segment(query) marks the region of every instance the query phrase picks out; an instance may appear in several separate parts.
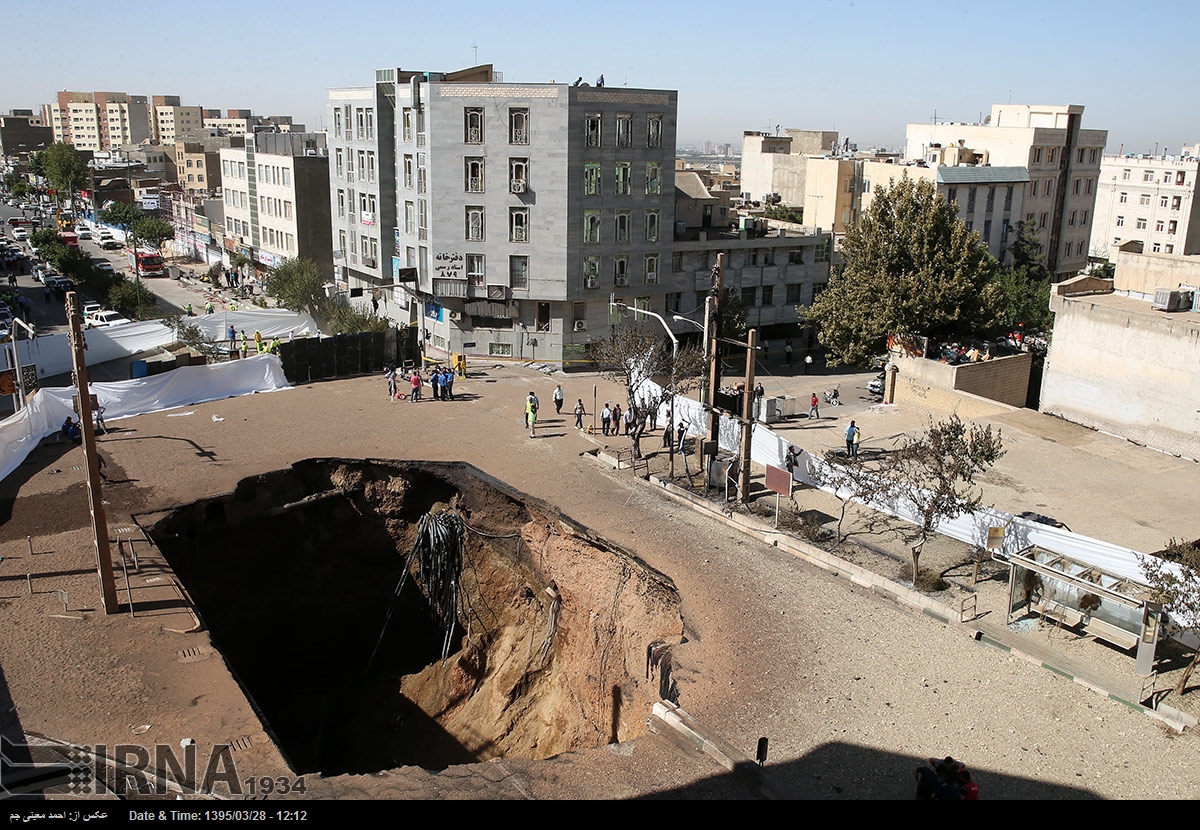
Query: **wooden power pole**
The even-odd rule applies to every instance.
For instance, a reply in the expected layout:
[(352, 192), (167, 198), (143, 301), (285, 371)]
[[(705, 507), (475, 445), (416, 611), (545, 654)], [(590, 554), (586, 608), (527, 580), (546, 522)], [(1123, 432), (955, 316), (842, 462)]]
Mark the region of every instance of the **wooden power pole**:
[(86, 345), (84, 341), (78, 295), (73, 291), (66, 294), (66, 306), (73, 363), (77, 404), (86, 465), (86, 481), (103, 606), (106, 614), (116, 614), (119, 609), (106, 517), (103, 505), (98, 450), (97, 452), (85, 353)]

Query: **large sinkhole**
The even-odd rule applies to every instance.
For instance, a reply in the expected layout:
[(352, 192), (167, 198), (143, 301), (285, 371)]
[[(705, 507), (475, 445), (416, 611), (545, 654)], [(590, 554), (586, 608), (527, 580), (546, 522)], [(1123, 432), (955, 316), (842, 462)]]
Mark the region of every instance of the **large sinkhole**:
[[(430, 769), (508, 755), (537, 758), (639, 736), (654, 700), (671, 695), (670, 648), (682, 640), (678, 592), (669, 579), (535, 499), (529, 499), (464, 464), (313, 459), (242, 481), (232, 493), (182, 506), (154, 522), (149, 531), (190, 594), (216, 646), (264, 718), (266, 727), (298, 773), (362, 773), (412, 764)], [(461, 527), (456, 556), (443, 529)]]

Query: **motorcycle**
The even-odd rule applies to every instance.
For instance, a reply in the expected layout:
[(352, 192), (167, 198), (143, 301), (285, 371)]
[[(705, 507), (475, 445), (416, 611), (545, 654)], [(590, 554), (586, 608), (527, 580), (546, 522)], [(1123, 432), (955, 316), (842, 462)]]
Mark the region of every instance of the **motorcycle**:
[(841, 404), (838, 388), (835, 388), (831, 390), (825, 390), (823, 392), (825, 403), (831, 406), (840, 406)]

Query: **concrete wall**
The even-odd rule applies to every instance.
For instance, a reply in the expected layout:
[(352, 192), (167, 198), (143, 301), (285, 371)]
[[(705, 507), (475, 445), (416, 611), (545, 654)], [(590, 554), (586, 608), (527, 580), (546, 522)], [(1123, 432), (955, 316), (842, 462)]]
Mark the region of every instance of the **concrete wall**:
[(1139, 254), (1131, 252), (1118, 251), (1113, 283), (1113, 290), (1128, 292), (1132, 296), (1152, 300), (1157, 288), (1177, 289), (1180, 285), (1200, 286), (1200, 256), (1190, 256), (1155, 254)]
[(1054, 333), (1047, 361), (1041, 397), (1041, 411), (1188, 458), (1200, 459), (1200, 357), (1200, 314), (1182, 312), (1169, 314), (1151, 311), (1149, 303), (1113, 296), (1065, 298), (1052, 297), (1051, 306), (1056, 313)]
[(983, 362), (956, 366), (936, 361), (892, 352), (892, 360), (899, 368), (895, 393), (895, 403), (914, 402), (940, 411), (956, 412), (963, 417), (978, 417), (1025, 406), (1033, 357), (1026, 353)]

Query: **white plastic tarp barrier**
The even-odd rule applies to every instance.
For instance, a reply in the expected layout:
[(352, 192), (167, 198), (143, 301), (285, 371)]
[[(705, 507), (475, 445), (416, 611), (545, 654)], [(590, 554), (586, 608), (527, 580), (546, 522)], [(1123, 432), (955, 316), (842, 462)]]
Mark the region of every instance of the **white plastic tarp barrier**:
[[(126, 417), (258, 392), (268, 392), (289, 388), (279, 358), (273, 355), (261, 355), (252, 358), (202, 366), (187, 366), (159, 375), (126, 381), (91, 384), (91, 390), (105, 409), (104, 417), (107, 422)], [(42, 439), (59, 431), (66, 417), (76, 417), (72, 406), (74, 388), (45, 388), (38, 391), (21, 411), (0, 422), (0, 478), (6, 477), (21, 464)]]
[[(188, 322), (196, 325), (207, 338), (215, 342), (227, 342), (228, 326), (233, 325), (238, 332), (245, 331), (250, 338), (256, 329), (267, 339), (278, 336), (285, 340), (291, 332), (296, 335), (317, 334), (318, 330), (311, 316), (282, 309), (252, 309), (217, 313), (188, 318)], [(167, 327), (158, 321), (144, 321), (86, 330), (84, 334), (87, 347), (87, 363), (93, 365), (126, 357), (173, 342), (175, 338)], [(37, 364), (39, 379), (72, 372), (72, 358), (68, 335), (64, 333), (18, 341), (23, 366)]]

